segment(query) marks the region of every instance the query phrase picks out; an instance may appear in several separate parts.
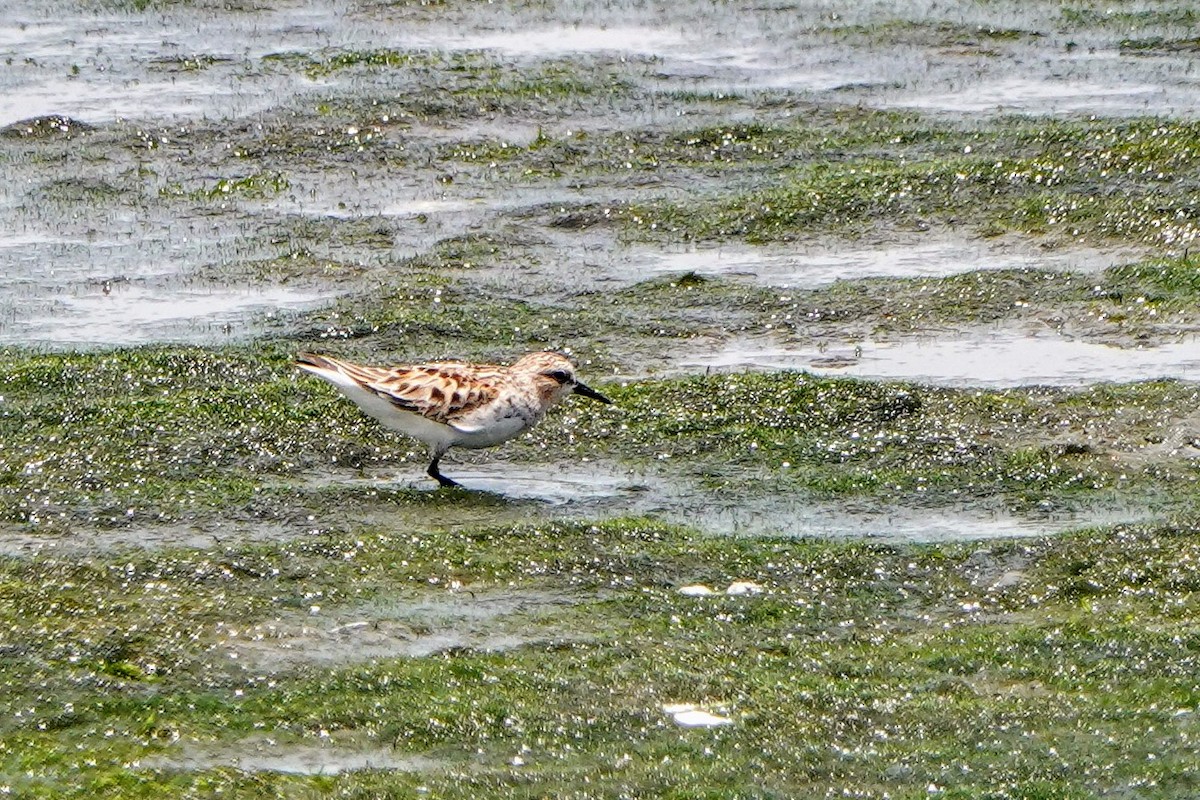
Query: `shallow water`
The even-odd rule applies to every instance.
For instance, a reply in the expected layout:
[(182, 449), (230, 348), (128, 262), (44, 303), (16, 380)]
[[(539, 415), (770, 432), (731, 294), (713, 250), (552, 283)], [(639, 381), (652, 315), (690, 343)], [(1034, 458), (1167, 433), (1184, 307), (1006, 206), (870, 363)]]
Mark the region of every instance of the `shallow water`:
[[(657, 471), (624, 469), (608, 464), (514, 464), (496, 462), (468, 467), (442, 463), (443, 471), (471, 491), (490, 493), (503, 503), (498, 507), (437, 512), (421, 510), (422, 520), (460, 524), (500, 522), (510, 513), (568, 519), (650, 515), (719, 535), (772, 535), (826, 538), (868, 538), (899, 542), (922, 542), (1000, 537), (1044, 535), (1097, 524), (1150, 519), (1162, 513), (1144, 503), (1134, 505), (1104, 504), (1040, 511), (1023, 515), (970, 502), (934, 507), (904, 507), (868, 499), (841, 501), (816, 500), (807, 494), (773, 490), (758, 477), (747, 474), (744, 487), (710, 491), (670, 468)], [(348, 479), (348, 485), (413, 488), (438, 491), (416, 466), (410, 474)], [(392, 524), (405, 514), (397, 512)], [(332, 476), (331, 483), (344, 482)]]
[(974, 240), (963, 237), (929, 235), (906, 241), (866, 247), (845, 243), (755, 247), (739, 244), (670, 250), (635, 246), (623, 260), (631, 277), (643, 277), (646, 270), (665, 273), (694, 272), (705, 276), (744, 277), (765, 285), (792, 288), (813, 288), (843, 280), (879, 277), (898, 278), (940, 277), (980, 270), (1028, 269), (1094, 272), (1132, 260), (1132, 254), (1125, 250), (1082, 247), (1046, 250), (1034, 246), (1032, 242), (1015, 237), (989, 241)]
[(1130, 115), (1152, 114), (1161, 108), (1174, 115), (1188, 110), (1184, 104), (1193, 101), (1190, 96), (1156, 83), (1118, 81), (1109, 83), (1093, 80), (1058, 80), (1015, 76), (994, 78), (958, 91), (917, 92), (884, 102), (884, 106), (906, 107), (929, 111), (968, 113), (1081, 114)]
[[(391, 14), (357, 2), (289, 3), (251, 10), (214, 10), (173, 3), (147, 12), (112, 13), (66, 3), (15, 2), (0, 23), (0, 52), (13, 62), (0, 75), (0, 126), (38, 114), (63, 114), (97, 126), (123, 119), (164, 125), (283, 116), (319, 126), (323, 104), (373, 102), (409, 87), (393, 70), (353, 70), (312, 78), (298, 65), (342, 52), (388, 48), (488, 54), (516, 71), (554, 59), (601, 59), (623, 78), (662, 93), (775, 91), (793, 101), (885, 107), (906, 106), (954, 113), (1193, 114), (1200, 105), (1200, 88), (1189, 53), (1128, 56), (1118, 49), (1124, 33), (1103, 27), (1074, 31), (1054, 8), (1001, 2), (953, 9), (923, 2), (856, 4), (851, 8), (772, 6), (736, 7), (687, 1), (667, 9), (629, 2), (600, 5), (573, 1), (549, 6), (443, 5)], [(397, 221), (395, 254), (419, 252), (441, 238), (494, 227), (498, 220), (553, 202), (623, 201), (681, 189), (673, 186), (540, 186), (533, 190), (480, 179), (442, 185), (415, 167), (426, 163), (431, 141), (533, 139), (543, 124), (556, 131), (629, 129), (629, 110), (600, 99), (553, 118), (518, 125), (502, 114), (413, 125), (400, 137), (415, 168), (356, 164), (355, 169), (309, 169), (302, 157), (286, 164), (292, 187), (275, 198), (229, 200), (236, 213), (186, 220), (154, 198), (166, 176), (135, 181), (143, 209), (129, 206), (129, 156), (89, 161), (84, 170), (116, 183), (124, 193), (100, 210), (83, 203), (56, 209), (27, 191), (78, 174), (78, 163), (61, 168), (14, 157), (12, 179), (0, 191), (0, 319), (3, 341), (67, 348), (81, 343), (75, 320), (96, 312), (101, 320), (86, 341), (103, 345), (163, 340), (218, 342), (257, 331), (264, 306), (305, 309), (309, 296), (267, 288), (255, 303), (247, 286), (198, 298), (187, 280), (201, 265), (279, 254), (254, 239), (266, 224), (288, 225), (288, 214), (335, 220), (376, 214)], [(761, 282), (794, 287), (871, 275), (942, 275), (974, 268), (1104, 266), (1104, 253), (1040, 253), (948, 239), (836, 250), (764, 251), (736, 247), (687, 251), (638, 248), (614, 265), (618, 275), (684, 269), (717, 274), (751, 274)], [(111, 305), (90, 304), (84, 284), (145, 275), (150, 262), (156, 274), (181, 278), (145, 288), (157, 305), (128, 337), (103, 320)], [(550, 283), (571, 282), (573, 265), (598, 261), (591, 238), (557, 237), (546, 269)], [(691, 125), (667, 102), (637, 111), (640, 125)], [(213, 178), (200, 162), (178, 176), (189, 187), (211, 185)], [(1140, 34), (1178, 36), (1184, 32), (1151, 27)], [(1017, 30), (1012, 37), (989, 37), (992, 28)], [(48, 280), (46, 264), (66, 271)]]
[[(1041, 514), (1021, 515), (1002, 510), (991, 510), (967, 503), (957, 506), (905, 507), (864, 500), (831, 502), (773, 496), (702, 508), (700, 528), (729, 535), (782, 535), (796, 537), (867, 539), (889, 542), (935, 542), (1052, 535), (1075, 529), (1097, 525), (1144, 521), (1155, 518), (1159, 513), (1147, 508), (1128, 505), (1105, 506), (1101, 505)], [(696, 519), (680, 508), (679, 513), (667, 512), (667, 516), (682, 524), (697, 525)]]
[[(286, 541), (308, 537), (314, 526), (342, 527), (352, 520), (391, 531), (431, 525), (452, 529), (546, 521), (641, 516), (663, 519), (713, 534), (830, 538), (866, 538), (896, 542), (922, 542), (1051, 534), (1099, 524), (1153, 520), (1170, 512), (1169, 504), (1112, 500), (1070, 507), (1043, 508), (1020, 514), (982, 501), (910, 507), (863, 497), (828, 502), (772, 484), (769, 475), (744, 474), (743, 485), (712, 490), (670, 466), (635, 470), (611, 464), (553, 464), (489, 462), (470, 465), (443, 464), (443, 470), (475, 494), (468, 503), (451, 493), (440, 502), (386, 501), (388, 494), (416, 490), (431, 496), (439, 491), (416, 464), (359, 478), (337, 472), (311, 476), (308, 487), (319, 492), (336, 485), (378, 492), (384, 501), (355, 502), (353, 511), (337, 504), (327, 520), (303, 518), (294, 521), (244, 520), (193, 525), (187, 523), (40, 534), (14, 528), (0, 530), (0, 555), (68, 554), (110, 549), (191, 547), (209, 548), (231, 542)], [(466, 644), (428, 633), (417, 642), (403, 625), (368, 634), (380, 637), (373, 647), (425, 652)], [(509, 647), (510, 632), (498, 631), (496, 640), (475, 640), (473, 646)], [(335, 655), (341, 646), (336, 636), (330, 645)]]
[(138, 285), (123, 281), (112, 284), (104, 281), (77, 288), (69, 294), (32, 296), (11, 307), (11, 320), (4, 320), (5, 303), (0, 302), (0, 344), (87, 348), (99, 344), (127, 346), (169, 342), (216, 341), (223, 339), (243, 339), (264, 331), (284, 313), (325, 305), (327, 298), (315, 291), (276, 286), (233, 286), (179, 289)]
[(143, 760), (139, 766), (155, 769), (175, 771), (206, 770), (222, 767), (230, 767), (245, 772), (263, 771), (302, 775), (335, 775), (356, 770), (375, 769), (420, 772), (441, 768), (447, 765), (435, 759), (419, 755), (406, 754), (394, 748), (368, 747), (357, 748), (334, 744), (283, 744), (267, 736), (255, 736), (231, 745), (209, 745), (188, 742), (176, 745), (162, 755)]
[(274, 542), (292, 540), (311, 534), (311, 523), (290, 524), (273, 521), (218, 521), (202, 525), (182, 523), (157, 525), (147, 528), (133, 526), (98, 529), (75, 528), (68, 532), (55, 534), (43, 534), (24, 529), (0, 527), (0, 556), (31, 556), (39, 554), (68, 554), (141, 548), (146, 549), (186, 548), (191, 549), (211, 548), (227, 542)]
[(361, 608), (325, 610), (316, 605), (308, 615), (292, 615), (236, 628), (219, 645), (235, 661), (269, 671), (289, 669), (308, 664), (332, 665), (359, 662), (377, 658), (424, 657), (456, 649), (502, 651), (549, 639), (579, 638), (579, 631), (558, 630), (552, 623), (530, 621), (580, 602), (580, 598), (559, 593), (529, 590), (475, 593), (468, 586), (459, 591), (445, 591), (412, 599), (386, 599)]
[(653, 54), (671, 50), (682, 45), (686, 40), (683, 31), (652, 27), (561, 25), (540, 27), (532, 30), (515, 30), (468, 33), (458, 40), (442, 41), (433, 40), (431, 44), (455, 49), (495, 51), (517, 55), (542, 57), (601, 52)]
[(844, 375), (864, 378), (906, 380), (949, 386), (1011, 387), (1025, 385), (1082, 386), (1100, 382), (1128, 382), (1163, 378), (1200, 379), (1200, 338), (1191, 337), (1155, 347), (1126, 348), (1067, 338), (1050, 333), (1031, 335), (1017, 330), (999, 329), (932, 337), (837, 343), (821, 348), (806, 346), (793, 348), (759, 341), (737, 340), (704, 353), (694, 353), (679, 358), (678, 367), (686, 371), (701, 369), (797, 369), (825, 375)]

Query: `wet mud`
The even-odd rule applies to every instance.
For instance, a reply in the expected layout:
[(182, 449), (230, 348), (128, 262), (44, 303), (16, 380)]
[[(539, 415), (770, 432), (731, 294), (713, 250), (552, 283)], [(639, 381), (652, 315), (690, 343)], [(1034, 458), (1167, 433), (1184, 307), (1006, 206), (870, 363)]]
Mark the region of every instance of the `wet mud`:
[(555, 621), (554, 614), (583, 601), (581, 597), (549, 591), (499, 591), (466, 586), (416, 598), (380, 599), (366, 607), (326, 609), (315, 605), (302, 614), (221, 630), (218, 646), (230, 661), (257, 673), (293, 670), (308, 665), (328, 666), (400, 657), (427, 657), (443, 653), (463, 651), (497, 652), (541, 642), (550, 643), (582, 640), (587, 635)]
[(680, 369), (770, 369), (801, 370), (824, 375), (843, 375), (874, 379), (909, 380), (936, 385), (965, 387), (1084, 386), (1100, 383), (1121, 383), (1175, 378), (1190, 379), (1200, 373), (1200, 341), (1189, 336), (1157, 346), (1115, 346), (1064, 336), (1052, 331), (1031, 332), (998, 327), (969, 330), (947, 330), (928, 337), (911, 337), (890, 341), (857, 340), (791, 347), (752, 340), (734, 341), (680, 358)]
[[(878, 784), (882, 793), (1130, 794), (1195, 774), (1187, 623), (1200, 447), (1196, 178), (1200, 149), (1194, 9), (1177, 4), (867, 2), (850, 4), (339, 2), (155, 0), (14, 0), (0, 18), (0, 349), (0, 557), (6, 622), (0, 688), (15, 699), (0, 728), (0, 792), (62, 797), (359, 794), (502, 797), (654, 793), (664, 786), (741, 787), (752, 773), (766, 795), (818, 795)], [(330, 350), (368, 363), (449, 358), (508, 360), (543, 347), (571, 351), (588, 379), (627, 405), (557, 409), (534, 434), (494, 452), (451, 454), (441, 466), (466, 488), (440, 491), (427, 477), (420, 447), (382, 432), (288, 364), (297, 349)]]
[(391, 748), (338, 744), (284, 743), (263, 734), (230, 744), (183, 743), (174, 745), (161, 755), (144, 759), (135, 766), (165, 772), (232, 768), (246, 773), (275, 772), (287, 774), (332, 776), (357, 770), (384, 770), (414, 772), (426, 772), (448, 768), (449, 763), (428, 756), (407, 754)]

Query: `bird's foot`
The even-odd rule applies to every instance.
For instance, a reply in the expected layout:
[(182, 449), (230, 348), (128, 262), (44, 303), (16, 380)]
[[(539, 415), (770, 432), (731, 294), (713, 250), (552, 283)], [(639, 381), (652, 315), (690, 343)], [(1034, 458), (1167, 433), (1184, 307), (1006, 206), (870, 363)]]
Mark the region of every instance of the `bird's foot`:
[(438, 481), (439, 485), (443, 488), (448, 488), (461, 487), (461, 484), (445, 476), (440, 472), (438, 462), (440, 458), (435, 458), (426, 471), (428, 475)]

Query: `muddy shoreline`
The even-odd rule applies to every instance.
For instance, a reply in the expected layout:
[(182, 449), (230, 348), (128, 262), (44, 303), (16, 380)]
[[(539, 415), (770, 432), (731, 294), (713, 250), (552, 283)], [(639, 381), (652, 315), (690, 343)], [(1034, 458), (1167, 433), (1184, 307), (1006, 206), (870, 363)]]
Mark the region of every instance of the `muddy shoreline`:
[[(465, 798), (700, 796), (1178, 797), (1195, 795), (1197, 483), (1200, 478), (1200, 258), (1197, 12), (1184, 4), (940, 3), (481, 3), (465, 1), (18, 0), (0, 20), (0, 389), (0, 684), (12, 706), (0, 722), (0, 793), (55, 798), (382, 796)], [(446, 461), (466, 490), (434, 489), (416, 443), (387, 433), (290, 363), (296, 350), (324, 350), (374, 364), (454, 358), (503, 361), (543, 348), (567, 350), (615, 406), (565, 404), (524, 439)]]

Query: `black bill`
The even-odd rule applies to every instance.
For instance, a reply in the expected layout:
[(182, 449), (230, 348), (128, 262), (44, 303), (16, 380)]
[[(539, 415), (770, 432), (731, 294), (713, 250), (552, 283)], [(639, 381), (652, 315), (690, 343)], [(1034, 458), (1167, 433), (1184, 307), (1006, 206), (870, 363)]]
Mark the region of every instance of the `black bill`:
[(611, 400), (602, 394), (582, 383), (576, 383), (574, 387), (574, 393), (607, 404), (612, 404)]

